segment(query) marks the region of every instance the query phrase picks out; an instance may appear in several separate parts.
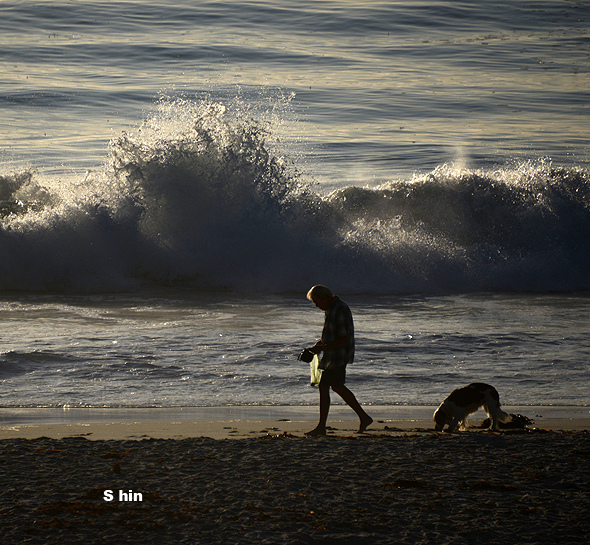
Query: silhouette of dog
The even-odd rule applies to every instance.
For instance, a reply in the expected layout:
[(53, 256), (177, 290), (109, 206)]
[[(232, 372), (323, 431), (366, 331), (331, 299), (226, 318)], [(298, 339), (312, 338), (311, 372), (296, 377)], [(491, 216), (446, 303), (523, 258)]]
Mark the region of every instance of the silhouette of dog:
[(491, 421), (490, 429), (498, 430), (498, 422), (510, 422), (512, 417), (500, 408), (499, 394), (493, 386), (482, 383), (472, 383), (464, 387), (453, 390), (437, 409), (433, 416), (436, 431), (441, 431), (447, 424), (449, 433), (459, 425), (459, 429), (465, 429), (467, 425), (467, 417), (477, 411), (480, 407), (484, 409)]

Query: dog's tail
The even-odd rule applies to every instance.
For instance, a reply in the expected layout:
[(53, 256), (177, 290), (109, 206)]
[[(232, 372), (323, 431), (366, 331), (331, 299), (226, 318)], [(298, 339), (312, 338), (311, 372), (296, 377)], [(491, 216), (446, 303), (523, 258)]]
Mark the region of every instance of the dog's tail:
[(498, 420), (502, 423), (508, 423), (512, 421), (512, 416), (501, 409), (501, 404), (499, 399), (499, 395), (496, 390), (494, 398), (496, 396), (497, 396), (498, 418)]
[(501, 423), (508, 423), (512, 421), (512, 415), (509, 414), (505, 412), (499, 407), (498, 408), (498, 418)]
[(498, 395), (497, 404), (497, 418), (499, 422), (504, 423), (508, 423), (512, 421), (512, 416), (501, 409), (501, 405), (499, 400), (499, 396)]
[(504, 423), (508, 423), (512, 421), (512, 416), (501, 409), (501, 405), (499, 395), (496, 389), (492, 388), (490, 392), (486, 395), (486, 400), (484, 403), (484, 409), (491, 418), (489, 407), (496, 405), (497, 409), (497, 418), (499, 422)]

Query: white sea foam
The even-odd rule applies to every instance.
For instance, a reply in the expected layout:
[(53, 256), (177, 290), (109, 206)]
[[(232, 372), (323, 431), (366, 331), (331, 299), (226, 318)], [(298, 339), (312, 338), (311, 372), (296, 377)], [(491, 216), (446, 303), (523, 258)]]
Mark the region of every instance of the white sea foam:
[(324, 196), (312, 190), (282, 156), (270, 152), (266, 143), (273, 125), (256, 121), (236, 110), (228, 112), (224, 104), (208, 101), (162, 100), (156, 112), (134, 132), (125, 133), (112, 141), (104, 168), (75, 183), (40, 183), (30, 171), (0, 177), (0, 194), (3, 200), (0, 249), (6, 257), (0, 268), (0, 289), (41, 291), (110, 291), (148, 285), (185, 284), (193, 287), (272, 291), (302, 290), (318, 279), (349, 292), (398, 293), (497, 290), (529, 291), (581, 290), (590, 289), (590, 174), (582, 168), (555, 167), (548, 161), (528, 162), (493, 171), (476, 171), (445, 164), (430, 173), (369, 188), (347, 186)]

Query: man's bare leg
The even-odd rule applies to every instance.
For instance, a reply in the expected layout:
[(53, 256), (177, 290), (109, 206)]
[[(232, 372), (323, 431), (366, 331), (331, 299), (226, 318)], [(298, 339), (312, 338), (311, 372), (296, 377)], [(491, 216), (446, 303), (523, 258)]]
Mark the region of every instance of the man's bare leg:
[(320, 413), (319, 422), (316, 428), (310, 432), (306, 432), (306, 435), (311, 436), (321, 436), (326, 435), (326, 425), (330, 407), (330, 386), (320, 384), (318, 387), (319, 391), (320, 398), (319, 405), (319, 411)]
[(366, 429), (374, 420), (364, 411), (354, 395), (346, 386), (342, 385), (343, 386), (331, 387), (355, 412), (359, 416), (360, 422), (358, 433), (363, 433)]

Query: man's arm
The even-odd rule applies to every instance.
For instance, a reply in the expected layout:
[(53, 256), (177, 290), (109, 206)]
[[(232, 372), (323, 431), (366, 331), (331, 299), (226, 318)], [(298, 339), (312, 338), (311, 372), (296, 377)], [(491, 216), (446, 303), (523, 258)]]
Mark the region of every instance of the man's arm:
[(350, 340), (350, 335), (345, 335), (328, 344), (323, 344), (321, 340), (320, 340), (312, 347), (310, 349), (315, 355), (323, 351), (330, 350), (334, 350), (348, 345)]

